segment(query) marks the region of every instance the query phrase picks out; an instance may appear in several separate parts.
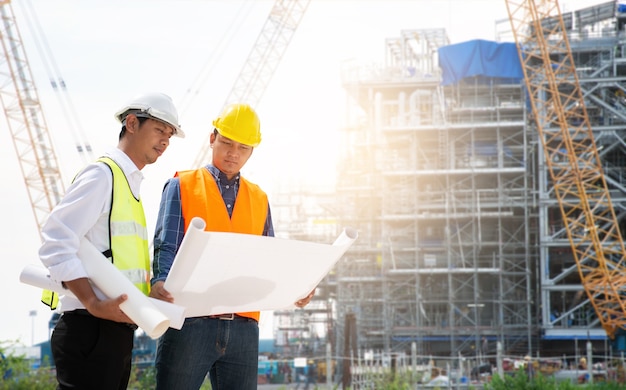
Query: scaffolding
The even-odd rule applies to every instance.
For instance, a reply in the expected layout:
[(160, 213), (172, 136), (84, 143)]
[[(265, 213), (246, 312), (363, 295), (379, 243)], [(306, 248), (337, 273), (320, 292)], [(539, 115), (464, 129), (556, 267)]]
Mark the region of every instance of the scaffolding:
[[(341, 164), (360, 168), (354, 171), (339, 167), (344, 174), (337, 190), (346, 208), (343, 223), (359, 228), (359, 240), (339, 264), (337, 273), (338, 321), (347, 313), (356, 313), (359, 346), (388, 351), (408, 351), (411, 343), (416, 343), (418, 355), (437, 354), (472, 355), (489, 352), (480, 349), (491, 341), (502, 340), (511, 348), (522, 348), (526, 354), (536, 330), (530, 295), (532, 283), (532, 254), (529, 250), (534, 226), (531, 209), (533, 181), (527, 162), (531, 160), (528, 136), (524, 130), (525, 116), (521, 85), (486, 83), (476, 79), (442, 88), (436, 50), (449, 43), (443, 29), (401, 31), (401, 38), (387, 40), (386, 67), (368, 79), (346, 75), (344, 87), (365, 115), (356, 121), (362, 125), (345, 129), (348, 149)], [(355, 210), (368, 214), (360, 217)]]
[[(273, 327), (274, 349), (279, 356), (286, 357), (303, 357), (324, 356), (327, 342), (334, 342), (334, 306), (336, 295), (335, 271), (331, 271), (317, 286), (315, 295), (309, 304), (302, 309), (278, 310), (273, 312)], [(297, 188), (292, 188), (287, 192), (281, 192), (272, 201), (273, 220), (276, 221), (275, 229), (278, 237), (299, 240), (331, 244), (339, 234), (336, 216), (335, 204), (333, 194), (303, 187)]]
[[(506, 354), (523, 356), (577, 354), (586, 341), (592, 343), (594, 350), (607, 352), (607, 338), (583, 289), (540, 144), (528, 107), (523, 81), (485, 77), (468, 77), (444, 87), (439, 66), (439, 49), (450, 44), (444, 29), (403, 30), (398, 37), (385, 39), (385, 65), (347, 67), (342, 70), (342, 82), (348, 96), (346, 111), (349, 122), (341, 131), (342, 148), (337, 168), (340, 173), (333, 196), (331, 212), (337, 219), (337, 225), (357, 228), (360, 237), (338, 263), (331, 276), (326, 299), (332, 307), (327, 328), (336, 356), (356, 349), (408, 354), (414, 347), (418, 356), (486, 357), (495, 354), (498, 341)], [(626, 12), (615, 0), (562, 15), (568, 22), (568, 36), (586, 106), (614, 208), (623, 234), (626, 211)]]
[[(355, 315), (359, 349), (407, 352), (415, 342), (418, 355), (478, 356), (495, 353), (495, 341), (502, 343), (505, 353), (526, 355), (569, 352), (582, 340), (592, 340), (599, 349), (606, 349), (606, 337), (583, 290), (548, 176), (544, 157), (526, 105), (525, 91), (522, 82), (485, 77), (468, 77), (452, 85), (442, 86), (437, 54), (439, 48), (448, 44), (444, 30), (402, 30), (399, 38), (386, 39), (385, 67), (344, 69), (343, 84), (349, 96), (352, 124), (343, 129), (344, 151), (338, 168), (343, 177), (336, 187), (342, 207), (341, 223), (359, 228), (359, 240), (337, 265), (337, 351), (342, 351), (343, 317)], [(621, 222), (625, 217), (626, 109), (626, 19), (615, 1), (568, 13), (572, 48), (590, 118), (614, 204)]]

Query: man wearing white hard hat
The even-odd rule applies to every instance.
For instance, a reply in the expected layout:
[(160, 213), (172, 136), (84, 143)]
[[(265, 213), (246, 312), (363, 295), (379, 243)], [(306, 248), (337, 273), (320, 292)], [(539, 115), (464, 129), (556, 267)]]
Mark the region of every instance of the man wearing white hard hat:
[(63, 198), (53, 210), (42, 229), (43, 243), (39, 251), (40, 259), (49, 271), (52, 280), (63, 284), (74, 296), (59, 296), (46, 291), (42, 300), (53, 308), (59, 303), (60, 317), (51, 336), (51, 350), (57, 374), (58, 389), (126, 389), (129, 382), (135, 325), (120, 309), (119, 305), (127, 299), (126, 294), (106, 300), (90, 283), (86, 271), (77, 255), (82, 238), (86, 238), (145, 294), (149, 294), (150, 264), (145, 216), (140, 196), (140, 184), (143, 178), (141, 171), (146, 165), (154, 163), (167, 149), (172, 136), (185, 137), (178, 121), (178, 113), (170, 97), (161, 93), (149, 93), (135, 97), (116, 113), (115, 117), (122, 125), (117, 147), (84, 168), (74, 179)]

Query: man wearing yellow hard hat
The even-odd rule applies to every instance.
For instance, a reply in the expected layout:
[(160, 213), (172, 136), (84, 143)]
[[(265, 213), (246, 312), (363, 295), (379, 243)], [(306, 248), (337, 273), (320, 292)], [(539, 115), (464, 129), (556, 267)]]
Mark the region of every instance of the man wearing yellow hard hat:
[[(214, 129), (210, 137), (210, 145), (212, 149), (212, 163), (198, 169), (177, 172), (175, 176), (167, 181), (163, 191), (155, 233), (153, 271), (151, 297), (172, 302), (172, 297), (163, 286), (186, 230), (193, 217), (201, 217), (206, 221), (206, 231), (229, 232), (270, 236), (274, 236), (270, 208), (267, 195), (260, 187), (242, 177), (240, 171), (261, 141), (260, 123), (257, 113), (248, 104), (233, 104), (227, 106), (218, 117), (212, 122)], [(208, 372), (213, 390), (227, 389), (250, 390), (257, 388), (259, 327), (259, 312), (243, 312), (200, 317), (187, 318), (181, 330), (170, 329), (159, 339), (155, 364), (157, 371), (157, 389), (199, 389)], [(307, 297), (297, 302), (296, 306), (303, 307), (311, 300), (313, 292)]]

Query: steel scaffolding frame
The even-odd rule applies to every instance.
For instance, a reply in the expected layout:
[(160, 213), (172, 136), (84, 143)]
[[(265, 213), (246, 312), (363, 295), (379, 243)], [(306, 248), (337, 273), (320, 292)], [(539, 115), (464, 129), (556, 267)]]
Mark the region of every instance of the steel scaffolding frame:
[[(360, 237), (337, 265), (327, 291), (333, 304), (333, 330), (330, 336), (337, 355), (356, 344), (358, 349), (407, 353), (415, 343), (418, 355), (476, 356), (495, 353), (495, 341), (501, 342), (506, 353), (524, 355), (578, 352), (578, 340), (590, 340), (599, 351), (606, 349), (606, 335), (594, 315), (591, 304), (585, 299), (539, 141), (526, 108), (525, 90), (521, 84), (507, 84), (497, 80), (472, 78), (442, 88), (436, 48), (449, 44), (443, 29), (401, 31), (399, 38), (386, 39), (385, 67), (344, 69), (343, 84), (348, 96), (348, 124), (341, 132), (342, 151), (337, 168), (339, 173), (333, 203), (339, 226), (357, 227)], [(626, 63), (626, 17), (613, 1), (570, 14), (570, 44), (609, 191), (622, 232), (626, 226)]]
[[(338, 191), (349, 211), (342, 214), (342, 223), (374, 233), (370, 241), (359, 237), (360, 246), (351, 250), (340, 263), (337, 274), (337, 298), (340, 327), (342, 314), (355, 313), (359, 345), (365, 348), (407, 352), (411, 343), (417, 343), (418, 353), (476, 354), (485, 339), (502, 341), (509, 347), (523, 343), (526, 352), (530, 345), (532, 324), (531, 300), (527, 292), (531, 290), (531, 258), (526, 250), (530, 245), (531, 215), (526, 211), (531, 194), (532, 180), (525, 164), (529, 150), (524, 127), (525, 116), (521, 85), (484, 85), (477, 82), (442, 88), (435, 67), (438, 45), (448, 44), (444, 30), (402, 31), (401, 38), (387, 39), (387, 67), (367, 80), (350, 75), (345, 88), (365, 115), (356, 120), (368, 126), (347, 128), (347, 140), (370, 140), (377, 148), (350, 144)], [(344, 169), (347, 165), (364, 167), (353, 175)], [(368, 218), (353, 219), (355, 209), (367, 213)], [(370, 149), (369, 153), (357, 153), (362, 148)], [(368, 183), (367, 190), (355, 183)]]

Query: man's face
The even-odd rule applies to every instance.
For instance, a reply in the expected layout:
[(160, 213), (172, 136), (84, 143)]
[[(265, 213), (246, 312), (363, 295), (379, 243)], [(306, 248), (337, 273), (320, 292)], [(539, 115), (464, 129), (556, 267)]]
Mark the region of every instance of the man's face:
[(214, 165), (221, 171), (226, 174), (229, 179), (231, 179), (238, 173), (252, 155), (253, 147), (239, 143), (223, 136), (215, 133), (211, 135), (212, 160)]
[(141, 164), (145, 165), (154, 163), (165, 151), (169, 145), (170, 139), (174, 133), (174, 129), (170, 126), (160, 121), (152, 119), (146, 119), (143, 123), (133, 122), (127, 125), (135, 125), (137, 130), (133, 130), (136, 139), (135, 146), (135, 152), (134, 154), (139, 161), (136, 163), (139, 168)]

